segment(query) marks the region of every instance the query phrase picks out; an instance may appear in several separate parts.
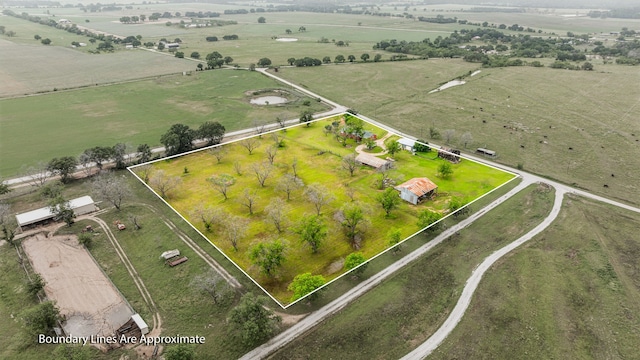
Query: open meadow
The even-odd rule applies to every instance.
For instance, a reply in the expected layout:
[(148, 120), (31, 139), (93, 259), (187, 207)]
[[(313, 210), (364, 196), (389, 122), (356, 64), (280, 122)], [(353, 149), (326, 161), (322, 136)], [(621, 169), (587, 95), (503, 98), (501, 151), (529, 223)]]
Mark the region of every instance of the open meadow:
[[(556, 179), (602, 195), (638, 204), (640, 166), (637, 155), (640, 151), (640, 125), (637, 121), (640, 85), (640, 74), (635, 67), (596, 63), (594, 72), (579, 72), (546, 68), (518, 67), (483, 69), (461, 60), (434, 60), (368, 64), (350, 67), (330, 66), (318, 68), (286, 69), (280, 71), (279, 75), (311, 89), (337, 102), (353, 108), (395, 128), (441, 144), (445, 143), (444, 135), (447, 130), (455, 130), (449, 144), (472, 153), (476, 147), (482, 147), (497, 151), (496, 161)], [(428, 94), (442, 83), (473, 70), (481, 70), (476, 76), (464, 78), (467, 84)], [(429, 136), (431, 126), (440, 131), (440, 137), (432, 140)], [(461, 138), (467, 131), (473, 139), (465, 148)], [(334, 78), (342, 79), (339, 84)]]
[[(439, 166), (446, 161), (437, 157), (435, 151), (416, 155), (403, 151), (394, 156), (395, 169), (383, 173), (397, 185), (412, 178), (427, 177), (438, 185), (438, 194), (434, 199), (415, 206), (402, 201), (387, 217), (377, 199), (383, 192), (381, 185), (382, 173), (366, 165), (357, 166), (353, 176), (342, 166), (344, 157), (354, 152), (355, 142), (349, 139), (344, 147), (333, 135), (322, 134), (325, 126), (342, 121), (338, 116), (314, 122), (310, 127), (301, 125), (293, 128), (221, 146), (218, 150), (202, 150), (191, 154), (153, 163), (149, 183), (159, 195), (162, 191), (153, 176), (162, 176), (181, 178), (181, 184), (164, 196), (170, 205), (187, 219), (217, 247), (282, 303), (287, 303), (293, 294), (286, 288), (296, 275), (308, 272), (321, 275), (330, 280), (344, 273), (344, 258), (352, 252), (360, 252), (368, 259), (387, 249), (389, 229), (398, 228), (402, 240), (422, 229), (418, 224), (418, 214), (426, 209), (446, 215), (451, 202), (457, 199), (467, 203), (513, 178), (511, 174), (466, 160), (451, 166), (454, 174), (448, 179), (439, 175)], [(263, 274), (260, 267), (254, 265), (248, 255), (256, 245), (277, 239), (284, 241), (287, 247), (285, 263), (272, 274)], [(297, 220), (317, 213), (327, 228), (327, 236), (316, 253), (303, 243), (293, 229), (298, 226)], [(367, 225), (358, 228), (358, 237), (343, 234), (344, 222), (338, 218), (346, 203), (361, 208)], [(279, 230), (269, 223), (270, 208), (277, 197), (285, 200), (283, 228)], [(316, 185), (322, 185), (330, 200), (318, 211), (306, 191)], [(246, 221), (247, 232), (237, 238), (232, 238), (228, 227), (221, 219), (237, 222)], [(225, 194), (214, 186), (209, 179), (224, 174), (231, 176), (233, 184), (227, 186)], [(293, 187), (290, 198), (282, 188), (282, 184), (287, 174), (294, 174), (302, 183)], [(387, 135), (385, 131), (367, 123), (363, 129), (373, 132), (380, 139)], [(201, 220), (209, 217), (214, 208), (223, 209), (217, 220)], [(257, 174), (267, 168), (268, 179), (260, 185)], [(247, 141), (256, 141), (252, 155), (244, 147)], [(277, 150), (274, 160), (270, 165), (265, 154)], [(212, 151), (224, 151), (219, 163)], [(272, 135), (280, 136), (279, 142), (274, 142)], [(249, 208), (249, 196), (253, 199)], [(132, 169), (141, 176), (140, 170)]]
[[(296, 118), (303, 110), (320, 111), (327, 109), (324, 105), (256, 72), (225, 70), (194, 72), (191, 76), (174, 75), (116, 85), (53, 93), (39, 96), (0, 100), (3, 115), (0, 121), (0, 150), (3, 160), (0, 166), (0, 173), (5, 176), (18, 174), (21, 167), (61, 156), (77, 156), (85, 149), (96, 146), (112, 146), (117, 143), (124, 143), (136, 147), (143, 142), (155, 147), (160, 144), (160, 138), (172, 124), (181, 123), (197, 129), (204, 121), (218, 121), (229, 131), (251, 128), (256, 124), (274, 123), (277, 117), (284, 119)], [(267, 89), (282, 89), (287, 91), (290, 103), (278, 105), (253, 105), (248, 102), (254, 97), (253, 92)], [(24, 151), (23, 146), (28, 144), (29, 151)], [(35, 129), (47, 129), (47, 131), (32, 131)], [(306, 99), (309, 105), (304, 105)]]
[(433, 359), (514, 357), (534, 359), (571, 357), (585, 359), (616, 358), (637, 358), (638, 338), (640, 334), (640, 290), (639, 271), (640, 239), (637, 231), (640, 226), (640, 215), (579, 198), (566, 197), (560, 216), (550, 227), (514, 252), (495, 263), (482, 280), (463, 319), (458, 326), (431, 356)]

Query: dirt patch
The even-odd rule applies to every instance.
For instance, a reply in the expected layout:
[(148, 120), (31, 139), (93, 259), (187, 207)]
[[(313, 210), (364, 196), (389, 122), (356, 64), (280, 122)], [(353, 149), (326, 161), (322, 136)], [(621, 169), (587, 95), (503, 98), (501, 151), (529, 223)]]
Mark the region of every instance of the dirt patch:
[(307, 316), (307, 314), (292, 315), (284, 313), (274, 311), (274, 313), (282, 318), (282, 324), (286, 326), (293, 325), (300, 321), (303, 318)]
[(97, 265), (86, 249), (79, 245), (76, 236), (62, 236), (46, 237), (42, 234), (38, 234), (23, 241), (22, 246), (30, 261), (34, 270), (42, 276), (46, 283), (44, 291), (49, 299), (55, 300), (61, 314), (66, 320), (63, 327), (66, 333), (74, 336), (111, 335), (134, 314), (128, 304), (115, 287)]
[(112, 100), (93, 102), (89, 104), (78, 104), (71, 106), (71, 109), (81, 111), (83, 116), (96, 118), (97, 117), (102, 117), (111, 116), (120, 112), (117, 102)]
[(327, 268), (327, 274), (332, 274), (338, 272), (342, 270), (344, 266), (344, 261), (346, 261), (342, 258), (338, 260), (331, 263)]
[(175, 106), (181, 110), (190, 112), (196, 114), (203, 115), (207, 115), (213, 113), (213, 108), (209, 106), (206, 102), (200, 101), (192, 101), (180, 98), (165, 99), (165, 103)]

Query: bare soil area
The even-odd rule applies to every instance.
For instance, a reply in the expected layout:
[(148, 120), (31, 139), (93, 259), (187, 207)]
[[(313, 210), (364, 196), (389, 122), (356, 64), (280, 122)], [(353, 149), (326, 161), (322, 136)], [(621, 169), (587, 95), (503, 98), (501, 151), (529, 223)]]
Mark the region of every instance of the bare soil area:
[(86, 249), (79, 244), (75, 236), (62, 236), (46, 237), (41, 233), (23, 241), (22, 246), (36, 272), (46, 281), (45, 292), (48, 298), (55, 300), (61, 314), (66, 320), (64, 327), (65, 332), (74, 336), (111, 335), (132, 316), (134, 312), (126, 301), (107, 277), (99, 268)]

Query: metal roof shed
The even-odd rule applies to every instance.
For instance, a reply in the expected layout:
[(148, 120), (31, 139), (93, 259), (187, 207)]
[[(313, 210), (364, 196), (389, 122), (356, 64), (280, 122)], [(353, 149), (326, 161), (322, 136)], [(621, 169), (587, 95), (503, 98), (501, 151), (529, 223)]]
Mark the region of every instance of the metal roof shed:
[[(16, 215), (16, 219), (20, 227), (35, 224), (39, 222), (51, 219), (56, 215), (50, 211), (50, 207), (44, 207), (34, 210)], [(97, 210), (95, 203), (90, 196), (84, 196), (69, 201), (69, 206), (74, 212), (75, 216), (83, 215)]]

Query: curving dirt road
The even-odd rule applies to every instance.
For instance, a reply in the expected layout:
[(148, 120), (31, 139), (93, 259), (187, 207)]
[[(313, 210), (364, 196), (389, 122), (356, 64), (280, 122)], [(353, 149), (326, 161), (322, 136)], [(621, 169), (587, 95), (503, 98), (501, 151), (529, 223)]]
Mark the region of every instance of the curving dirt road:
[(449, 316), (437, 331), (423, 343), (411, 352), (402, 358), (402, 360), (410, 360), (423, 359), (433, 352), (446, 338), (455, 328), (462, 318), (470, 303), (471, 299), (483, 276), (490, 267), (498, 260), (510, 252), (547, 228), (557, 217), (560, 211), (563, 199), (565, 193), (563, 189), (556, 189), (554, 203), (550, 214), (538, 225), (533, 229), (513, 242), (496, 251), (485, 259), (473, 272), (468, 280), (456, 305)]

